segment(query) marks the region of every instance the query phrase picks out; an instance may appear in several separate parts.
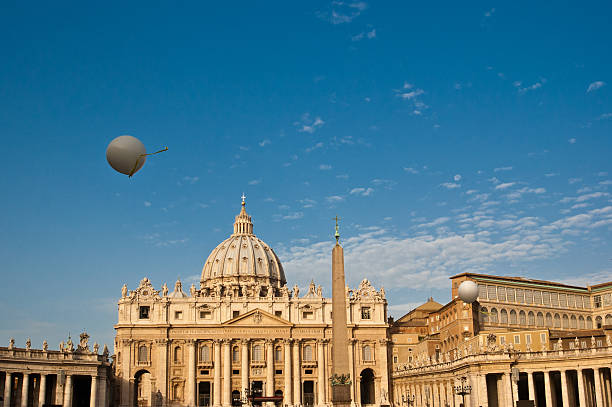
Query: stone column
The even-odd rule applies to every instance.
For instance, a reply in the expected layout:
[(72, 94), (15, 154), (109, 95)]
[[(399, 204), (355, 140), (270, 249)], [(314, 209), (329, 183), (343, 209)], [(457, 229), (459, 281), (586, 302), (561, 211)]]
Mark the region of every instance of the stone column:
[(214, 368), (213, 391), (213, 407), (221, 407), (221, 344), (219, 340), (214, 340)]
[(324, 403), (325, 399), (325, 384), (324, 373), (325, 365), (324, 356), (323, 341), (317, 341), (317, 364), (318, 382), (317, 386), (318, 394), (317, 399), (318, 397), (317, 403), (320, 407)]
[[(130, 406), (133, 402), (130, 396), (130, 386), (131, 382), (130, 371), (132, 352), (132, 340), (128, 339), (125, 339), (120, 341), (120, 351), (122, 354), (122, 364), (123, 374), (121, 382), (121, 406), (126, 407)], [(59, 379), (58, 382), (59, 385)]]
[[(266, 340), (265, 345), (266, 343), (266, 385), (265, 396), (274, 396), (274, 340)], [(268, 407), (273, 407), (275, 403), (267, 402)]]
[(195, 401), (195, 364), (196, 366), (195, 352), (196, 344), (194, 340), (188, 340), (187, 343), (188, 352), (187, 371), (187, 376), (185, 398), (186, 405), (190, 407), (197, 405), (193, 402)]
[[(102, 407), (106, 407), (107, 405), (107, 380), (105, 375), (99, 377), (99, 406)], [(165, 401), (166, 400), (162, 401), (162, 405), (167, 402)]]
[(293, 403), (295, 407), (301, 405), (301, 369), (300, 340), (294, 340), (293, 347), (293, 363), (294, 361), (293, 370), (293, 384), (294, 382), (293, 391)]
[(291, 347), (292, 339), (287, 339), (283, 342), (284, 346), (284, 396), (284, 405), (292, 406), (293, 400), (292, 395), (291, 364)]
[(568, 384), (567, 381), (566, 373), (565, 369), (560, 371), (561, 379), (561, 384), (562, 398), (563, 406), (569, 406)]
[(603, 398), (601, 382), (601, 376), (599, 370), (599, 368), (595, 367), (594, 369), (593, 367), (594, 375), (595, 391), (596, 401), (596, 405), (597, 407), (601, 406), (603, 407), (604, 406), (603, 402)]
[(11, 401), (11, 391), (12, 377), (11, 372), (6, 371), (6, 375), (5, 379), (4, 396), (4, 407), (10, 407)]
[(250, 367), (249, 366), (249, 345), (250, 341), (247, 339), (242, 339), (241, 342), (241, 394), (245, 395), (244, 392), (250, 389), (249, 380)]
[(388, 344), (389, 340), (387, 338), (383, 338), (379, 340), (380, 349), (379, 356), (377, 363), (378, 365), (380, 362), (381, 370), (381, 399), (384, 397), (385, 402), (389, 403), (389, 389), (388, 366)]
[(349, 366), (349, 370), (351, 381), (350, 388), (351, 402), (351, 406), (356, 406), (356, 398), (355, 391), (356, 387), (355, 382), (356, 375), (355, 371), (354, 356), (354, 346), (356, 339), (351, 337), (348, 342), (348, 350)]
[(544, 371), (544, 376), (545, 392), (546, 406), (552, 406), (553, 404), (552, 392), (550, 380), (550, 376), (548, 371)]
[(585, 392), (585, 382), (584, 378), (583, 369), (577, 369), (577, 380), (578, 388), (579, 404), (581, 407), (587, 405), (586, 401)]
[(512, 390), (512, 404), (515, 405), (516, 405), (516, 401), (520, 400), (519, 399), (518, 388), (518, 382), (517, 382), (513, 380), (511, 375), (509, 375), (509, 378), (508, 378), (511, 384)]
[[(162, 398), (161, 406), (167, 406), (168, 392), (167, 390), (168, 386), (167, 382), (168, 374), (167, 362), (168, 354), (168, 340), (166, 339), (155, 340), (157, 351), (157, 381), (157, 386)], [(103, 383), (106, 383), (101, 381), (101, 385)]]
[(534, 377), (533, 378), (534, 372), (532, 372), (532, 371), (527, 373), (528, 375), (528, 394), (529, 400), (532, 400), (537, 406), (537, 400), (535, 392), (535, 388)]
[(39, 389), (38, 400), (38, 407), (42, 407), (45, 403), (46, 393), (46, 375), (42, 373), (40, 375)]
[(97, 400), (98, 380), (98, 376), (94, 375), (91, 376), (90, 397), (90, 407), (96, 407), (97, 405)]
[(230, 355), (231, 341), (227, 339), (223, 341), (223, 407), (231, 407), (231, 364)]
[(22, 389), (21, 402), (21, 407), (27, 407), (28, 403), (29, 382), (29, 374), (27, 373), (23, 373)]
[(72, 375), (66, 375), (66, 379), (64, 387), (63, 407), (72, 407)]

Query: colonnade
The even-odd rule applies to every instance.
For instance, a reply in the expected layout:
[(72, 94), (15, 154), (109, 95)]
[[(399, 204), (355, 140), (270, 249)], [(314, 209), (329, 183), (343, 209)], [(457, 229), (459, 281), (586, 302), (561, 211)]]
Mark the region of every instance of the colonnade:
[[(15, 404), (15, 400), (12, 400), (13, 395), (20, 395), (20, 407), (29, 407), (27, 406), (41, 407), (45, 404), (60, 404), (64, 407), (72, 407), (73, 399), (73, 374), (65, 374), (63, 384), (58, 374), (37, 373), (32, 371), (24, 372), (15, 372), (7, 371), (5, 378), (3, 403), (4, 407), (10, 407)], [(107, 379), (103, 376), (91, 375), (90, 396), (90, 407), (105, 407), (107, 404), (106, 396), (107, 392)], [(48, 399), (54, 397), (51, 395), (47, 395), (47, 377), (52, 375), (55, 379), (55, 400), (51, 400), (47, 403)], [(33, 389), (30, 392), (30, 381), (33, 385)], [(21, 388), (19, 389), (19, 383), (21, 383)]]

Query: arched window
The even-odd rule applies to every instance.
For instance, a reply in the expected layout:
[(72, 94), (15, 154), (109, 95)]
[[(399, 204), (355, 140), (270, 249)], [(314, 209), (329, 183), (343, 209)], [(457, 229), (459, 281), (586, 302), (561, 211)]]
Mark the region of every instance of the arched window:
[(586, 328), (589, 329), (593, 329), (593, 322), (591, 317), (589, 315), (586, 320)]
[(262, 361), (264, 360), (263, 355), (263, 346), (258, 344), (253, 346), (253, 360), (258, 361)]
[(480, 322), (483, 323), (488, 323), (488, 311), (486, 307), (482, 307), (481, 309), (480, 316)]
[(275, 353), (274, 358), (276, 362), (278, 362), (282, 361), (282, 349), (280, 346), (276, 346), (278, 347), (275, 347)]
[(544, 326), (544, 318), (542, 313), (540, 312), (538, 312), (537, 317), (537, 326), (541, 326), (540, 327)]
[(148, 349), (146, 345), (140, 345), (138, 349), (138, 361), (142, 363), (146, 363), (148, 360)]
[(515, 310), (511, 310), (510, 313), (510, 324), (512, 325), (516, 325), (517, 323), (517, 314)]
[(492, 308), (491, 311), (490, 315), (491, 323), (493, 323), (497, 324), (498, 322), (498, 312), (496, 308)]
[(174, 363), (181, 363), (182, 361), (182, 350), (180, 346), (178, 346), (174, 348)]
[(597, 316), (595, 322), (596, 320), (596, 328), (599, 329), (602, 327), (602, 318), (601, 316)]
[(534, 326), (535, 324), (535, 315), (533, 311), (530, 311), (528, 314), (528, 325), (530, 326)]
[(366, 361), (372, 361), (372, 355), (371, 346), (369, 345), (364, 345), (363, 348), (363, 360)]
[(607, 314), (605, 318), (605, 325), (612, 325), (612, 316), (611, 314)]
[(585, 329), (585, 320), (583, 316), (579, 316), (578, 321), (578, 329)]
[(572, 315), (570, 319), (570, 326), (572, 329), (576, 329), (577, 327), (577, 319), (575, 315)]
[(233, 362), (237, 363), (238, 362), (240, 357), (239, 348), (238, 346), (234, 346), (232, 349), (232, 358)]
[(203, 362), (209, 362), (211, 358), (210, 355), (210, 347), (207, 345), (205, 345), (201, 347), (200, 352), (200, 361)]
[(525, 311), (521, 310), (519, 313), (519, 324), (523, 326), (527, 325), (526, 324), (526, 315)]
[(562, 318), (562, 327), (566, 329), (570, 328), (569, 327), (569, 318), (567, 314), (564, 314)]
[(501, 324), (508, 324), (508, 314), (506, 310), (504, 309), (502, 309), (500, 313), (500, 320)]
[(303, 359), (306, 361), (312, 361), (313, 359), (313, 355), (312, 346), (310, 345), (305, 345), (303, 349)]
[(553, 318), (551, 313), (547, 313), (546, 316), (546, 327), (552, 327), (553, 325)]
[(559, 314), (555, 314), (554, 317), (554, 327), (556, 328), (560, 328), (561, 326), (561, 319)]

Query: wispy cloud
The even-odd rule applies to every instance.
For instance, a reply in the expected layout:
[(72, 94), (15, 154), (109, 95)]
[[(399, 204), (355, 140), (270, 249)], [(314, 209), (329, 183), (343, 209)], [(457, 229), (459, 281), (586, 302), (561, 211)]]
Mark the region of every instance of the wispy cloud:
[(152, 205), (153, 204), (149, 201), (144, 201), (144, 206), (147, 207), (151, 207)]
[(269, 139), (265, 139), (261, 141), (257, 144), (261, 147), (263, 147), (269, 144), (271, 144), (271, 141)]
[(546, 83), (546, 79), (542, 78), (540, 81), (536, 82), (531, 85), (523, 87), (521, 87), (521, 83), (520, 81), (514, 82), (514, 86), (518, 88), (519, 95), (520, 94), (524, 94), (530, 91), (532, 91), (536, 90), (540, 88)]
[(575, 144), (576, 142), (576, 138), (570, 138), (569, 140), (568, 138), (568, 142), (571, 144)]
[(369, 196), (374, 192), (374, 189), (370, 187), (366, 188), (362, 187), (358, 187), (350, 190), (350, 194), (352, 195)]
[(376, 31), (377, 30), (373, 29), (369, 31), (364, 31), (351, 37), (351, 40), (354, 42), (360, 41), (367, 38), (368, 39), (372, 39), (376, 38)]
[(502, 167), (494, 168), (494, 172), (509, 171), (510, 171), (514, 168), (511, 166), (505, 166), (507, 167)]
[(311, 134), (324, 125), (325, 123), (320, 117), (316, 117), (312, 120), (309, 113), (304, 113), (299, 121), (294, 122), (294, 125), (298, 128), (298, 132), (303, 132)]
[(318, 170), (331, 170), (332, 168), (332, 166), (328, 164), (320, 164), (318, 168), (320, 169)]
[(336, 195), (332, 195), (334, 196), (329, 196), (325, 198), (328, 203), (336, 203), (344, 201), (345, 199), (344, 197)]
[(250, 181), (249, 180), (248, 185), (256, 185), (260, 184), (262, 180), (260, 179), (255, 179)]
[(598, 90), (606, 85), (606, 83), (602, 81), (597, 81), (590, 83), (587, 89), (587, 93)]
[(443, 187), (449, 189), (453, 189), (460, 188), (461, 186), (460, 184), (451, 182), (446, 182), (441, 184), (439, 184)]
[(490, 8), (492, 9), (488, 10), (484, 13), (484, 17), (487, 18), (492, 17), (496, 10), (495, 8)]
[(502, 183), (495, 186), (495, 189), (498, 190), (503, 190), (513, 186), (517, 183), (513, 182), (509, 182), (507, 183)]
[(190, 184), (194, 184), (198, 182), (200, 178), (197, 176), (184, 176), (182, 179), (183, 182)]
[(349, 23), (359, 16), (368, 8), (367, 2), (359, 1), (348, 1), (350, 2), (334, 0), (328, 8), (329, 9), (317, 12), (317, 16), (321, 19), (329, 22), (335, 25)]

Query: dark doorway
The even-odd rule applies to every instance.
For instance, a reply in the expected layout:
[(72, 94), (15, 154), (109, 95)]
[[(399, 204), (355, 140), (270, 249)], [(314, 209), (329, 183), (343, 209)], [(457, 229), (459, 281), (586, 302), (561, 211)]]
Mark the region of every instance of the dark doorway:
[[(151, 385), (150, 380), (151, 374), (146, 370), (140, 370), (135, 374), (134, 379), (134, 394), (133, 407), (152, 407), (150, 402), (152, 397), (151, 392)], [(76, 406), (73, 402), (73, 407), (80, 407), (82, 406)], [(89, 407), (89, 403), (87, 405), (83, 407)]]
[(487, 374), (486, 377), (487, 392), (488, 406), (491, 407), (499, 407), (501, 403), (499, 401), (498, 382), (501, 375), (495, 374)]
[[(251, 395), (254, 397), (262, 397), (263, 395), (263, 381), (253, 381), (251, 384)], [(252, 405), (255, 406), (260, 406), (262, 405), (261, 401), (253, 401)]]
[(232, 406), (239, 406), (243, 403), (241, 403), (241, 398), (240, 391), (236, 390), (233, 390), (231, 400), (232, 398)]
[[(274, 394), (274, 396), (279, 397), (283, 397), (283, 392), (280, 390), (276, 390)], [(275, 401), (275, 406), (277, 407), (281, 407), (283, 404), (283, 400), (277, 400), (279, 401)]]
[[(553, 404), (559, 407), (563, 405), (562, 398), (561, 376), (560, 372), (550, 372), (550, 380), (551, 390), (553, 398)], [(570, 406), (562, 406), (564, 407), (568, 407)]]
[(303, 404), (306, 406), (313, 406), (314, 404), (314, 381), (311, 380), (307, 380), (303, 382)]
[(520, 373), (519, 376), (519, 380), (517, 384), (518, 388), (518, 400), (529, 400), (528, 378), (528, 374), (526, 373)]
[(375, 393), (374, 384), (374, 374), (372, 369), (367, 368), (362, 371), (360, 376), (361, 398), (361, 405), (374, 404)]
[(76, 376), (72, 376), (73, 386), (73, 392), (72, 407), (90, 407), (91, 376), (80, 376), (74, 375)]
[(211, 385), (209, 381), (203, 381), (198, 383), (198, 405), (206, 407), (210, 406), (211, 402)]

